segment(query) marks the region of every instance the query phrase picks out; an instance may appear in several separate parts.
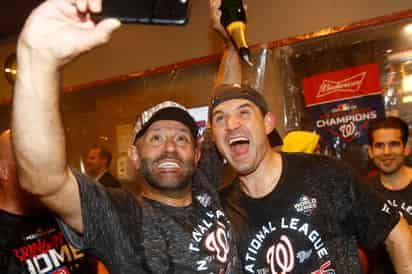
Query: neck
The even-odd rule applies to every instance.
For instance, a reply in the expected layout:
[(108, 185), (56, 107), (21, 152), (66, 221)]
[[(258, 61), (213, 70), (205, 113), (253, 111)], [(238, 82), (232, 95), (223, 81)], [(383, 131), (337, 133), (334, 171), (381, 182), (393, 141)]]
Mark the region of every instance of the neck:
[(22, 191), (14, 190), (7, 190), (1, 187), (0, 192), (0, 208), (3, 210), (16, 215), (29, 215), (33, 210), (33, 204), (30, 203), (31, 199), (28, 194), (23, 193)]
[(265, 196), (271, 192), (278, 184), (282, 169), (282, 164), (281, 155), (273, 149), (269, 148), (265, 155), (263, 159), (256, 170), (249, 174), (239, 176), (241, 183), (241, 187), (244, 192), (248, 195), (254, 198), (260, 198)]
[(101, 171), (94, 174), (88, 174), (88, 175), (91, 179), (96, 180), (100, 179), (100, 178), (107, 170), (105, 169)]
[(400, 190), (404, 188), (410, 184), (412, 179), (412, 168), (408, 167), (404, 165), (396, 172), (392, 174), (386, 174), (380, 173), (380, 180), (383, 186), (388, 189), (393, 190)]
[(149, 185), (150, 184), (145, 183), (142, 191), (142, 195), (147, 198), (154, 200), (166, 205), (176, 207), (185, 207), (191, 205), (192, 201), (192, 188), (190, 183), (187, 188), (183, 190), (175, 191), (168, 191), (160, 190), (156, 189)]

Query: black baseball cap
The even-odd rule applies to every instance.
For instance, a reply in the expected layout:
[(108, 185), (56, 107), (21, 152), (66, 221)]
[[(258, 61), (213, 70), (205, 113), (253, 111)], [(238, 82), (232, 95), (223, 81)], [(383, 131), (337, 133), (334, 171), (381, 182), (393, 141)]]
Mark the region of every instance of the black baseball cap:
[(234, 99), (245, 99), (250, 101), (254, 103), (261, 111), (264, 116), (269, 110), (268, 106), (262, 94), (253, 88), (249, 86), (232, 84), (224, 84), (219, 86), (215, 89), (210, 102), (209, 107), (209, 118), (212, 123), (211, 119), (213, 112), (214, 108), (220, 104), (226, 101)]
[(139, 138), (144, 134), (151, 124), (157, 121), (162, 120), (171, 120), (180, 122), (188, 127), (194, 139), (198, 138), (198, 127), (196, 122), (184, 106), (172, 101), (165, 101), (151, 108), (144, 111), (138, 116), (134, 129), (132, 143), (134, 144), (138, 138)]
[[(224, 84), (217, 87), (214, 92), (212, 96), (211, 101), (209, 105), (209, 120), (212, 124), (212, 116), (214, 108), (220, 104), (226, 101), (234, 99), (245, 99), (250, 101), (259, 107), (259, 108), (264, 116), (269, 110), (268, 105), (262, 94), (255, 89), (249, 86), (244, 85), (230, 84)], [(278, 146), (283, 144), (282, 139), (276, 129), (268, 134), (269, 143), (273, 147)]]

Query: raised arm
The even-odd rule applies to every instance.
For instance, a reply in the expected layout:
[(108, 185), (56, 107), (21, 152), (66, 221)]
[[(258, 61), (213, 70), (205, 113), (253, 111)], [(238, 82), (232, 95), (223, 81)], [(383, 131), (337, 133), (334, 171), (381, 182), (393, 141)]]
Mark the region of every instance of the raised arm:
[(412, 274), (412, 231), (404, 218), (401, 218), (399, 223), (393, 228), (391, 232), (388, 236), (385, 242), (385, 245), (397, 273), (400, 274)]
[(59, 107), (59, 101), (61, 86), (61, 71), (64, 65), (70, 62), (79, 55), (92, 49), (108, 41), (112, 32), (121, 25), (119, 21), (112, 19), (105, 20), (95, 25), (90, 18), (90, 13), (101, 11), (101, 0), (47, 0), (33, 11), (27, 20), (19, 37), (17, 48), (18, 72), (14, 92), (12, 118), (12, 137), (18, 168), (19, 181), (22, 187), (27, 191), (39, 196), (46, 206), (57, 213), (63, 220), (77, 230), (82, 232), (83, 226), (81, 216), (79, 189), (74, 177), (67, 165), (64, 128), (61, 119)]
[(216, 32), (220, 34), (225, 44), (225, 48), (219, 67), (217, 76), (215, 80), (215, 87), (222, 84), (241, 84), (242, 78), (242, 69), (241, 60), (236, 48), (235, 47), (227, 33), (223, 27), (220, 22), (221, 14), (220, 8), (221, 4), (221, 0), (210, 0), (209, 2), (211, 22), (212, 27)]

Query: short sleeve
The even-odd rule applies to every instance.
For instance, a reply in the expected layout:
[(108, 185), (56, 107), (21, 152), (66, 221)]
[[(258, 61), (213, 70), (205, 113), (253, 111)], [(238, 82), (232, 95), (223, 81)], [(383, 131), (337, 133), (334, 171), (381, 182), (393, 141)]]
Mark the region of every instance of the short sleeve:
[[(116, 253), (123, 252), (129, 248), (133, 254), (133, 247), (127, 248), (132, 241), (137, 245), (140, 241), (139, 229), (141, 224), (140, 217), (141, 212), (137, 202), (132, 194), (122, 189), (116, 188), (106, 188), (82, 175), (76, 172), (74, 172), (79, 187), (83, 222), (83, 233), (78, 233), (69, 226), (60, 220), (58, 220), (60, 227), (64, 233), (67, 240), (74, 246), (80, 249), (87, 250), (92, 254), (97, 256), (103, 259), (107, 257), (109, 261), (116, 257)], [(133, 227), (133, 233), (128, 233), (124, 231), (124, 227)]]
[(358, 239), (363, 246), (368, 249), (373, 249), (379, 244), (384, 242), (386, 238), (393, 228), (399, 221), (400, 217), (396, 210), (391, 207), (370, 185), (362, 181), (350, 167), (348, 172), (342, 174), (345, 178), (344, 180), (347, 184), (345, 188), (347, 191), (342, 195), (346, 195), (350, 205), (344, 205), (348, 206), (349, 210), (344, 221), (345, 225), (350, 229), (354, 229)]

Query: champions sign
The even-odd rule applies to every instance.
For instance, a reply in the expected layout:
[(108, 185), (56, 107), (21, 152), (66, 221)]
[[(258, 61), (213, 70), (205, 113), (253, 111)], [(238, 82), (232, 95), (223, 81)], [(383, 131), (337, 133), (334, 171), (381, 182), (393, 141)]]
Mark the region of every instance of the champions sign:
[(326, 142), (333, 142), (337, 137), (348, 143), (367, 144), (366, 131), (370, 120), (376, 119), (384, 116), (384, 109), (381, 96), (381, 92), (379, 66), (376, 64), (368, 64), (361, 66), (355, 67), (338, 71), (326, 73), (304, 78), (303, 83), (306, 108), (310, 118), (317, 132), (322, 136), (322, 140)]

